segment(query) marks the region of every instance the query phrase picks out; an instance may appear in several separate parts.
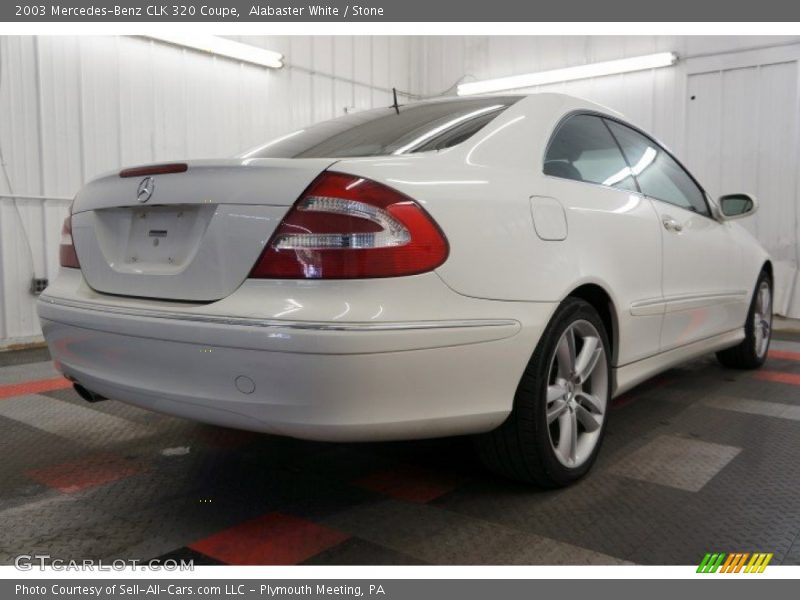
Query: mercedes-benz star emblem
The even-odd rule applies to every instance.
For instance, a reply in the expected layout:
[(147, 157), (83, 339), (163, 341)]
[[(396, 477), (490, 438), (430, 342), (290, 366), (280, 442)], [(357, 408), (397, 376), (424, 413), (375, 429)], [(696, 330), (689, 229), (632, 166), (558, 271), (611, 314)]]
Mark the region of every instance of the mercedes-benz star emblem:
[(155, 183), (153, 177), (147, 177), (143, 178), (137, 189), (137, 198), (140, 203), (144, 203), (148, 201), (151, 197), (154, 191)]

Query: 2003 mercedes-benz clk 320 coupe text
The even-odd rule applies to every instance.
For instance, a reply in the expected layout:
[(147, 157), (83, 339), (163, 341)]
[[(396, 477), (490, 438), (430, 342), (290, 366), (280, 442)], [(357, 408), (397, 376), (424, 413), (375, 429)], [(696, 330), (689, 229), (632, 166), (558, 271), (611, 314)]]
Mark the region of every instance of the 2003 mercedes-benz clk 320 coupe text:
[(63, 231), (60, 275), (41, 298), (37, 308), (54, 361), (85, 399), (113, 398), (153, 410), (225, 426), (318, 440), (365, 441), (475, 434), (479, 454), (492, 469), (511, 477), (550, 486), (564, 485), (583, 475), (594, 461), (606, 427), (610, 398), (676, 363), (715, 350), (725, 366), (754, 369), (764, 362), (771, 335), (772, 265), (763, 248), (733, 220), (755, 212), (756, 200), (742, 193), (711, 201), (698, 183), (664, 147), (608, 109), (562, 94), (435, 100), (356, 113), (283, 136), (233, 160), (161, 164), (127, 169), (96, 178), (78, 193)]

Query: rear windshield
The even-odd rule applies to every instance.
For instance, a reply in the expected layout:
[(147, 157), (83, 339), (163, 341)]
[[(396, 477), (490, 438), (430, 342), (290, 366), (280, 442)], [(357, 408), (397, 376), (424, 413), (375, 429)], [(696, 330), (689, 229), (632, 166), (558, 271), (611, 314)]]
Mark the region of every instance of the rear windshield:
[(367, 110), (320, 123), (285, 135), (243, 154), (241, 158), (328, 158), (396, 155), (444, 149), (465, 141), (520, 98), (520, 96), (506, 97), (490, 97), (428, 102)]

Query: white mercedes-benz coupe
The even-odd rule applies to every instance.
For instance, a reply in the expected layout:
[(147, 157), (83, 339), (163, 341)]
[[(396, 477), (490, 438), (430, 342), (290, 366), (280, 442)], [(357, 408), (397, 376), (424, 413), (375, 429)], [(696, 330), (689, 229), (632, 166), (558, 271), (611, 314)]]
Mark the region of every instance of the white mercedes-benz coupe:
[(734, 220), (752, 214), (758, 205), (747, 193), (711, 200), (691, 174), (657, 141), (604, 107), (561, 94), (442, 99), (355, 113), (285, 135), (235, 159), (157, 164), (102, 175), (79, 190), (63, 230), (60, 274), (37, 303), (43, 331), (56, 364), (86, 400), (112, 398), (157, 411), (224, 426), (317, 440), (340, 441), (390, 440), (474, 434), (479, 454), (491, 469), (510, 477), (547, 486), (567, 485), (589, 471), (606, 428), (611, 398), (681, 361), (714, 351), (726, 367), (757, 368), (764, 362), (770, 340), (773, 279), (768, 253)]

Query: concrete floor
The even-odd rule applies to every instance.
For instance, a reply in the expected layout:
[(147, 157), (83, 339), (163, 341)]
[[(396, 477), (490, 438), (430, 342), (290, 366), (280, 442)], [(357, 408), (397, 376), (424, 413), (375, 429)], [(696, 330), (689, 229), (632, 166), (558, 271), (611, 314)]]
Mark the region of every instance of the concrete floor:
[(706, 552), (773, 552), (773, 564), (800, 564), (800, 333), (783, 332), (775, 340), (767, 366), (756, 372), (725, 371), (710, 355), (650, 381), (615, 401), (604, 447), (593, 472), (575, 487), (545, 492), (495, 478), (477, 465), (467, 439), (378, 444), (323, 444), (234, 431), (150, 413), (113, 401), (91, 404), (82, 401), (50, 365), (46, 349), (0, 352), (0, 563), (11, 563), (17, 554), (45, 553), (60, 559), (193, 557), (196, 564), (580, 564), (589, 563), (698, 564)]

